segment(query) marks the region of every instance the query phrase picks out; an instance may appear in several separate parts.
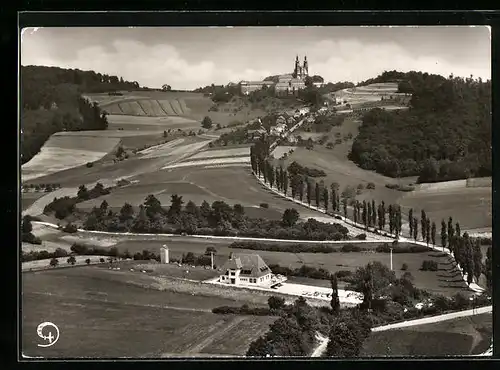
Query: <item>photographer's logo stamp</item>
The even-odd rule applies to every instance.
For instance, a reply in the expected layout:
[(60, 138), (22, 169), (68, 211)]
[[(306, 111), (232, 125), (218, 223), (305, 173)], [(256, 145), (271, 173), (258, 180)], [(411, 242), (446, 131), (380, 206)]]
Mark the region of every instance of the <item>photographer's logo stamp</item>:
[(39, 347), (49, 347), (53, 345), (58, 341), (59, 337), (59, 331), (58, 327), (54, 324), (50, 322), (44, 322), (39, 324), (37, 328), (37, 333), (40, 338), (44, 341), (44, 344), (38, 344)]

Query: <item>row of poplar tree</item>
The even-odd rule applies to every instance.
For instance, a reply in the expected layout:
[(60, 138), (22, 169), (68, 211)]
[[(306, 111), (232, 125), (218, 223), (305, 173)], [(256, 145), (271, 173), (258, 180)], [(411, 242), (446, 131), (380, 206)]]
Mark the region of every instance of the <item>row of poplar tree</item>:
[[(265, 183), (278, 189), (287, 197), (289, 188), (293, 199), (297, 198), (302, 202), (305, 194), (308, 205), (310, 206), (314, 196), (314, 200), (317, 208), (323, 207), (326, 212), (340, 213), (341, 205), (343, 214), (346, 219), (349, 197), (346, 193), (339, 194), (339, 185), (335, 183), (331, 184), (330, 189), (312, 181), (308, 177), (298, 173), (290, 173), (282, 167), (275, 167), (267, 160), (262, 151), (258, 152), (251, 146), (251, 166), (254, 173), (263, 178)], [(486, 277), (488, 289), (491, 285), (491, 247), (488, 253), (486, 264), (482, 263), (482, 255), (479, 238), (473, 239), (466, 233), (461, 234), (460, 226), (457, 221), (453, 226), (453, 220), (451, 216), (446, 224), (444, 218), (441, 222), (441, 243), (443, 250), (447, 248), (467, 275), (468, 284), (472, 283), (475, 276), (477, 282), (483, 272)], [(366, 230), (372, 229), (385, 230), (387, 225), (390, 233), (398, 238), (401, 234), (402, 224), (402, 214), (400, 205), (386, 205), (383, 201), (377, 206), (374, 201), (354, 200), (352, 205), (353, 209), (353, 219), (354, 223), (363, 225)], [(417, 241), (419, 237), (419, 223), (420, 225), (421, 239), (429, 245), (436, 245), (436, 224), (426, 214), (425, 210), (421, 210), (420, 220), (415, 216), (412, 208), (408, 215), (409, 237)]]

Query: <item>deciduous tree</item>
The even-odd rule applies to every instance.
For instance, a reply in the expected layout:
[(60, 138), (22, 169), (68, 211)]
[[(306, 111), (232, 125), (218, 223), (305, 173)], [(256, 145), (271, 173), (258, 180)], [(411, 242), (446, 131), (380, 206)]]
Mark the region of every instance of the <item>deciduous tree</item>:
[(285, 210), (282, 217), (282, 221), (284, 225), (289, 227), (293, 227), (299, 219), (300, 216), (298, 211), (294, 208), (290, 208)]

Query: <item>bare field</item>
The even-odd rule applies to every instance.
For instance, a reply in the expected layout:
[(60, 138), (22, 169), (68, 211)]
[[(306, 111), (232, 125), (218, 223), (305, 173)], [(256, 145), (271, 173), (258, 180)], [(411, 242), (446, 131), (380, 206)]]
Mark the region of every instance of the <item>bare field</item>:
[(455, 222), (458, 221), (462, 229), (472, 229), (490, 227), (492, 226), (492, 189), (485, 187), (479, 187), (475, 188), (468, 188), (444, 190), (430, 192), (422, 191), (406, 193), (400, 198), (398, 203), (407, 211), (410, 207), (414, 209), (414, 215), (417, 209), (419, 214), (421, 209), (424, 209), (427, 215), (437, 223), (440, 223), (442, 219), (447, 220), (451, 216)]
[(231, 157), (250, 156), (250, 147), (243, 147), (241, 148), (222, 149), (208, 150), (204, 151), (196, 154), (188, 159), (201, 159), (214, 158)]
[(109, 124), (109, 128), (113, 128), (122, 127), (127, 130), (139, 131), (147, 129), (162, 130), (174, 129), (191, 130), (197, 130), (201, 128), (201, 123), (198, 121), (183, 117), (172, 117), (168, 116), (158, 117), (143, 116), (121, 115), (110, 115), (107, 116)]
[[(185, 182), (178, 182), (150, 184), (144, 184), (140, 183), (121, 188), (116, 190), (107, 195), (80, 203), (76, 206), (80, 209), (90, 209), (95, 206), (99, 206), (105, 199), (111, 208), (121, 208), (126, 202), (137, 207), (144, 202), (146, 197), (151, 194), (155, 195), (165, 207), (170, 205), (170, 197), (174, 194), (181, 195), (185, 201), (199, 199), (210, 199), (207, 193), (195, 185)], [(196, 203), (201, 205), (201, 202)]]
[[(247, 328), (246, 321), (261, 322), (258, 332), (266, 331), (271, 319), (251, 317), (214, 315), (210, 312), (211, 308), (223, 305), (234, 305), (235, 301), (214, 297), (206, 297), (142, 288), (135, 284), (149, 284), (154, 281), (140, 273), (122, 273), (96, 267), (73, 268), (23, 274), (23, 353), (30, 356), (57, 357), (161, 357), (165, 353), (191, 355), (214, 353), (209, 346), (220, 341), (229, 342), (233, 338), (223, 339), (229, 333), (239, 332)], [(46, 348), (37, 347), (36, 327), (40, 322), (40, 312), (44, 312), (44, 319), (57, 325), (64, 340), (59, 340), (54, 346)], [(247, 338), (245, 343), (240, 342), (226, 348), (226, 353), (240, 355), (244, 354), (250, 341), (255, 339), (249, 332), (242, 336)], [(241, 325), (241, 330), (235, 329)]]
[(492, 330), (492, 314), (480, 314), (472, 316), (454, 319), (431, 324), (421, 325), (405, 328), (372, 333), (364, 345), (362, 356), (405, 356), (445, 356), (476, 355), (485, 352), (491, 344)]
[(237, 157), (215, 158), (195, 160), (191, 160), (191, 158), (180, 163), (176, 163), (163, 167), (163, 169), (171, 169), (184, 167), (207, 166), (228, 165), (226, 164), (246, 166), (250, 166), (250, 158), (246, 156), (242, 157)]
[[(323, 216), (325, 215), (319, 212), (301, 207), (271, 192), (263, 187), (255, 178), (251, 173), (250, 168), (238, 167), (208, 168), (184, 167), (140, 175), (134, 178), (144, 184), (162, 183), (176, 181), (188, 182), (194, 184), (212, 196), (209, 199), (226, 201), (229, 204), (240, 204), (246, 207), (251, 207), (258, 206), (262, 203), (267, 203), (271, 209), (282, 214), (286, 208), (295, 208), (299, 211), (302, 218), (306, 219), (310, 217)], [(195, 199), (192, 200), (198, 204)]]
[(116, 147), (121, 139), (116, 138), (88, 135), (71, 135), (57, 134), (52, 136), (41, 149), (40, 153), (36, 155), (28, 162), (22, 165), (22, 180), (26, 181), (74, 167), (78, 167), (87, 163), (99, 160)]

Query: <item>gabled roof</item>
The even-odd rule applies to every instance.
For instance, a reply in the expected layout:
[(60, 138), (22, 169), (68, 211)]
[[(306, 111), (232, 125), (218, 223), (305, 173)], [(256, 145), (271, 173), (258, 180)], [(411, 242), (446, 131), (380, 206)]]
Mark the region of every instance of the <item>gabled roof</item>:
[[(259, 255), (255, 254), (233, 254), (232, 259), (230, 259), (223, 265), (222, 270), (226, 272), (229, 268), (234, 270), (239, 269), (243, 270), (239, 273), (243, 276), (258, 277), (264, 276), (272, 271), (269, 268)], [(245, 273), (242, 272), (245, 271)]]

